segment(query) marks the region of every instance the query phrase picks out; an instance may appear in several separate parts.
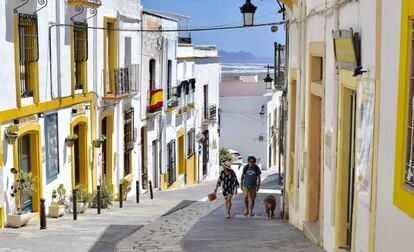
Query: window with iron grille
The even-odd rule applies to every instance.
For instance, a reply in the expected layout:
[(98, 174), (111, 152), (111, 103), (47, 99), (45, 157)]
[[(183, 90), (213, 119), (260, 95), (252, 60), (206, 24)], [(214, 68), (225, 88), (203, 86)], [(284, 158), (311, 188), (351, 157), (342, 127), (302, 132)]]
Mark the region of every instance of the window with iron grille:
[(188, 158), (194, 155), (195, 151), (195, 130), (193, 127), (187, 134), (187, 156)]
[(134, 116), (134, 109), (131, 107), (130, 107), (126, 109), (124, 113), (124, 152), (130, 152), (133, 148), (133, 142), (134, 138), (133, 134)]
[(87, 69), (88, 51), (88, 34), (87, 23), (75, 22), (73, 30), (74, 36), (73, 34), (74, 40), (74, 62), (75, 90), (82, 89), (86, 84), (87, 78), (86, 73)]
[(36, 75), (37, 67), (36, 65), (39, 59), (38, 38), (38, 34), (37, 15), (19, 14), (18, 21), (19, 43), (19, 59), (21, 94), (22, 97), (32, 97), (34, 88), (37, 84)]
[(408, 122), (407, 142), (406, 151), (406, 160), (405, 175), (404, 177), (405, 183), (414, 188), (414, 69), (414, 32), (412, 32), (411, 51), (411, 62), (409, 63), (411, 66), (410, 68), (411, 70), (410, 74), (409, 87)]
[(168, 152), (168, 168), (167, 166), (168, 174), (168, 183), (169, 185), (173, 184), (176, 180), (176, 144), (175, 140), (173, 140), (169, 142), (167, 146)]

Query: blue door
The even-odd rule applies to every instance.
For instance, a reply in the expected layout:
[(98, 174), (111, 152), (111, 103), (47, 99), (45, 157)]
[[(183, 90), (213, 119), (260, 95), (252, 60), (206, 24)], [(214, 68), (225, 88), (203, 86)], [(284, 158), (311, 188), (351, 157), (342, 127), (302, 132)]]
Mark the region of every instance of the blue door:
[[(18, 146), (19, 150), (19, 171), (26, 172), (31, 172), (31, 166), (30, 145), (30, 135), (28, 134), (19, 138), (19, 142)], [(33, 195), (30, 194), (26, 195), (21, 195), (20, 200), (22, 209), (20, 210), (24, 213), (32, 212), (32, 196)]]

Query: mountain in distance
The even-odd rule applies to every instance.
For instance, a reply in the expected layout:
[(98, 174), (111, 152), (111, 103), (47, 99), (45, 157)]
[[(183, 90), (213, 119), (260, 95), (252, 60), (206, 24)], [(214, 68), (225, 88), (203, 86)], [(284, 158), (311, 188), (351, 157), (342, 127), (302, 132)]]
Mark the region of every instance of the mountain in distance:
[(244, 51), (234, 52), (230, 52), (222, 50), (219, 50), (219, 55), (221, 58), (221, 63), (271, 63), (273, 62), (273, 58), (269, 57), (258, 57), (255, 55), (249, 52)]

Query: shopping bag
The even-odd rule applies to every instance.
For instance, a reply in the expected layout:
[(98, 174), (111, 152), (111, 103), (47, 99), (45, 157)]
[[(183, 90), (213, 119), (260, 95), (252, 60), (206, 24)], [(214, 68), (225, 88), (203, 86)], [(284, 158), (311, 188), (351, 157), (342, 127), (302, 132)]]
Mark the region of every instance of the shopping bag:
[(215, 192), (208, 194), (208, 199), (209, 201), (213, 201), (217, 199), (217, 196)]

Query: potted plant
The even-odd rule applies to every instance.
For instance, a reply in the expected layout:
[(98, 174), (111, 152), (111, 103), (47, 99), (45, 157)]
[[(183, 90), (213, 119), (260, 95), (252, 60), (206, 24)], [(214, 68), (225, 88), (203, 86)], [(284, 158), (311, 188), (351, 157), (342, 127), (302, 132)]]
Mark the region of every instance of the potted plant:
[(5, 133), (8, 144), (13, 145), (17, 139), (18, 137), (17, 130), (18, 132), (18, 126), (14, 124), (10, 124), (6, 129), (6, 131)]
[[(113, 203), (113, 195), (112, 191), (107, 183), (103, 181), (104, 182), (101, 182), (100, 192), (101, 204), (101, 208), (105, 209), (110, 207)], [(97, 192), (94, 192), (92, 196), (91, 205), (92, 208), (97, 208)]]
[(63, 184), (60, 184), (57, 189), (53, 190), (52, 193), (52, 203), (50, 207), (49, 205), (49, 215), (54, 218), (57, 218), (64, 215), (65, 211), (66, 203), (66, 189), (65, 189)]
[[(76, 205), (77, 213), (84, 213), (88, 207), (91, 200), (91, 194), (87, 192), (87, 190), (85, 186), (80, 184), (75, 187), (76, 191)], [(73, 203), (73, 194), (71, 194), (70, 197), (70, 202)]]
[(72, 134), (68, 136), (65, 139), (66, 144), (68, 147), (72, 147), (77, 139), (78, 139), (78, 135), (76, 134)]
[(26, 172), (18, 171), (14, 168), (12, 168), (11, 171), (15, 176), (14, 182), (11, 187), (11, 197), (16, 197), (17, 198), (16, 202), (17, 206), (15, 211), (11, 214), (8, 214), (7, 219), (8, 225), (12, 227), (17, 228), (21, 227), (27, 224), (31, 219), (33, 215), (32, 213), (24, 213), (21, 211), (24, 203), (22, 199), (29, 197), (32, 193), (37, 191), (37, 177), (30, 172)]
[(99, 138), (95, 140), (94, 139), (94, 144), (95, 148), (100, 148), (103, 142), (104, 143), (106, 139), (106, 136), (102, 134), (101, 134)]
[[(131, 185), (132, 181), (132, 177), (128, 176), (127, 177), (120, 179), (120, 184), (122, 184), (122, 197), (123, 201), (126, 201), (127, 199), (127, 195), (131, 190), (132, 189)], [(119, 201), (120, 197), (119, 198), (119, 193), (117, 193), (116, 196), (115, 200)]]

